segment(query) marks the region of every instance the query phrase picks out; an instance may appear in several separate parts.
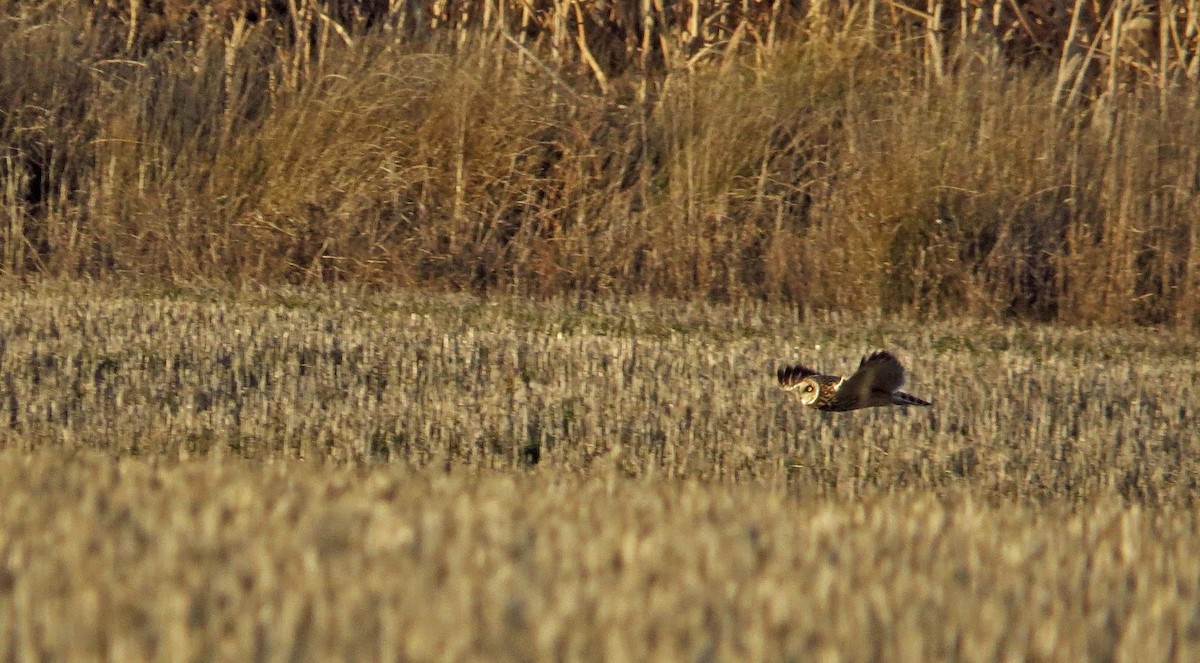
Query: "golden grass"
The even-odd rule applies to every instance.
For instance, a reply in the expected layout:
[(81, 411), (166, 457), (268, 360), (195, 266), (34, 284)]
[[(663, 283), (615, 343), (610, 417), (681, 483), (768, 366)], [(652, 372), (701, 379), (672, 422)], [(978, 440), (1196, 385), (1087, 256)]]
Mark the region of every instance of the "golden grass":
[(0, 6), (0, 271), (10, 274), (278, 284), (350, 283), (531, 294), (650, 294), (724, 301), (759, 300), (862, 313), (913, 311), (1082, 323), (1200, 325), (1200, 191), (1200, 112), (1197, 108), (1196, 6), (1166, 2), (1156, 13), (1133, 1), (1025, 3), (773, 3), (695, 2), (652, 11), (653, 3), (603, 3), (591, 8), (566, 0), (371, 4), (338, 1), (103, 3), (59, 0)]
[[(809, 315), (783, 308), (641, 301), (579, 303), (305, 290), (175, 295), (73, 283), (45, 283), (0, 290), (0, 651), (16, 659), (729, 660), (734, 659), (1185, 660), (1200, 654), (1200, 537), (1197, 526), (1196, 337), (1143, 329), (1128, 332)], [(794, 359), (837, 371), (876, 345), (897, 351), (911, 370), (910, 390), (935, 402), (935, 409), (826, 415), (799, 409), (773, 387), (773, 368)]]
[[(4, 426), (0, 445), (23, 451), (92, 449), (119, 456), (229, 455), (259, 460), (302, 458), (321, 461), (510, 468), (536, 449), (543, 467), (579, 470), (610, 462), (626, 475), (765, 482), (806, 494), (854, 496), (911, 487), (939, 490), (963, 486), (997, 496), (1085, 500), (1117, 493), (1135, 500), (1192, 502), (1200, 468), (1194, 449), (1197, 338), (1163, 331), (1078, 331), (1055, 327), (998, 326), (965, 321), (917, 322), (814, 314), (800, 320), (791, 309), (752, 305), (734, 307), (655, 301), (532, 304), (513, 299), (481, 300), (466, 296), (302, 291), (210, 298), (125, 294), (108, 287), (54, 284), (0, 292), (0, 309), (12, 312), (1, 321)], [(801, 360), (831, 372), (850, 370), (863, 352), (881, 346), (897, 352), (910, 370), (909, 390), (936, 403), (934, 410), (886, 409), (847, 417), (809, 412), (782, 398), (773, 381), (778, 365)]]
[(20, 659), (221, 660), (920, 660), (1188, 660), (1200, 654), (1200, 539), (1194, 510), (1138, 507), (1110, 497), (1076, 508), (999, 505), (913, 493), (854, 501), (799, 500), (763, 486), (620, 478), (612, 473), (415, 473), (396, 467), (357, 469), (288, 462), (253, 465), (209, 461), (163, 464), (128, 458), (28, 456), (0, 453), (0, 616), (0, 648)]

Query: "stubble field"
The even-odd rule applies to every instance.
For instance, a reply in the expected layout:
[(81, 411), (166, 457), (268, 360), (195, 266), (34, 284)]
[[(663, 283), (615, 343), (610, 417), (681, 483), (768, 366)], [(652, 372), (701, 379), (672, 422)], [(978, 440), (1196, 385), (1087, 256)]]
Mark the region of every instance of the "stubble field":
[[(1198, 338), (1144, 328), (1127, 332), (809, 314), (762, 305), (552, 301), (297, 290), (179, 294), (50, 283), (0, 291), (0, 654), (10, 660), (541, 660), (1188, 659), (1200, 655), (1200, 550), (1196, 521)], [(935, 402), (933, 409), (825, 415), (800, 409), (774, 387), (774, 368), (797, 360), (836, 373), (876, 346), (896, 351), (911, 372), (907, 391)]]

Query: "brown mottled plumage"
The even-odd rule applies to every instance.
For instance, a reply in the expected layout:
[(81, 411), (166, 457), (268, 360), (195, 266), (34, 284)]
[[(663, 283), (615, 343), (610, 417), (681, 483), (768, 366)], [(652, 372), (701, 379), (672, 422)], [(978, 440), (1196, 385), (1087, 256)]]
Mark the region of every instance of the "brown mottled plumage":
[(801, 404), (823, 411), (847, 411), (864, 408), (894, 405), (931, 406), (929, 402), (898, 390), (904, 384), (904, 370), (897, 358), (886, 351), (877, 351), (863, 357), (856, 372), (848, 378), (823, 374), (801, 365), (785, 367), (778, 370), (777, 375), (781, 388), (798, 393)]

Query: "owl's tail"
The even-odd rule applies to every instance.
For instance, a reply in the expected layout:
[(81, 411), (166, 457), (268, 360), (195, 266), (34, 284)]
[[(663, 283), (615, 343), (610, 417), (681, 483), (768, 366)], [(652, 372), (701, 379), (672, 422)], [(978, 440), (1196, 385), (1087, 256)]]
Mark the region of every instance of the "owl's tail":
[(929, 407), (933, 404), (926, 401), (901, 391), (892, 392), (892, 404), (906, 406), (912, 405)]

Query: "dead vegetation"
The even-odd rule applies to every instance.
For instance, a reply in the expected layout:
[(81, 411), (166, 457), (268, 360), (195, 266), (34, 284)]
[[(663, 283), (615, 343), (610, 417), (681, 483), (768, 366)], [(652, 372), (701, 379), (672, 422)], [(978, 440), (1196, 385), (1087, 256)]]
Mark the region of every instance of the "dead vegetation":
[[(1197, 408), (1200, 307), (1200, 96), (1200, 16), (1192, 4), (1130, 2), (580, 2), (104, 1), (0, 2), (0, 271), (15, 278), (0, 286), (0, 656), (8, 660), (866, 660), (1189, 660), (1200, 654)], [(877, 346), (899, 353), (932, 410), (823, 415), (798, 408), (773, 386), (774, 368), (792, 360), (839, 372)]]
[[(3, 294), (4, 385), (0, 395), (9, 419), (0, 440), (10, 450), (64, 454), (93, 450), (116, 456), (231, 456), (262, 461), (293, 459), (341, 463), (502, 469), (526, 466), (534, 456), (546, 471), (585, 471), (599, 463), (629, 476), (763, 483), (800, 495), (863, 496), (903, 489), (969, 490), (982, 497), (1088, 501), (1103, 496), (1150, 502), (1193, 503), (1200, 465), (1194, 452), (1195, 391), (1200, 373), (1187, 359), (1196, 355), (1197, 341), (1189, 336), (994, 326), (963, 321), (922, 324), (813, 314), (800, 321), (793, 310), (753, 305), (730, 307), (678, 303), (526, 303), (519, 300), (307, 292), (213, 299), (128, 296), (103, 287), (47, 285)], [(800, 359), (833, 372), (851, 368), (862, 353), (881, 345), (898, 353), (909, 367), (912, 390), (930, 396), (936, 408), (842, 416), (811, 413), (785, 400), (773, 382), (777, 365)]]
[(0, 453), (0, 646), (12, 659), (231, 660), (795, 660), (821, 657), (856, 660), (971, 660), (1190, 659), (1200, 653), (1196, 511), (1134, 506), (1110, 497), (1074, 508), (997, 505), (910, 492), (858, 501), (800, 501), (765, 486), (623, 479), (612, 472), (406, 472), (395, 466), (360, 469), (288, 462), (253, 465), (202, 460), (176, 464), (82, 453), (71, 458)]
[(1200, 120), (1195, 106), (1200, 24), (1192, 4), (1130, 2), (861, 3), (405, 2), (133, 2), (6, 3), (0, 24), (0, 265), (7, 273), (273, 283), (347, 282), (551, 295), (615, 292), (730, 301), (752, 299), (847, 311), (912, 310), (983, 317), (1195, 327), (1200, 319), (1199, 182)]
[[(1199, 652), (1196, 413), (1197, 339), (1161, 331), (1090, 331), (946, 321), (923, 325), (879, 318), (809, 314), (763, 305), (601, 301), (593, 303), (311, 290), (174, 294), (97, 285), (45, 283), (0, 291), (0, 650), (17, 659), (517, 659), (522, 660), (886, 658), (931, 659), (1190, 657)], [(877, 345), (897, 351), (910, 367), (912, 387), (935, 402), (933, 410), (821, 415), (787, 401), (772, 383), (777, 363), (800, 359), (836, 371)]]

